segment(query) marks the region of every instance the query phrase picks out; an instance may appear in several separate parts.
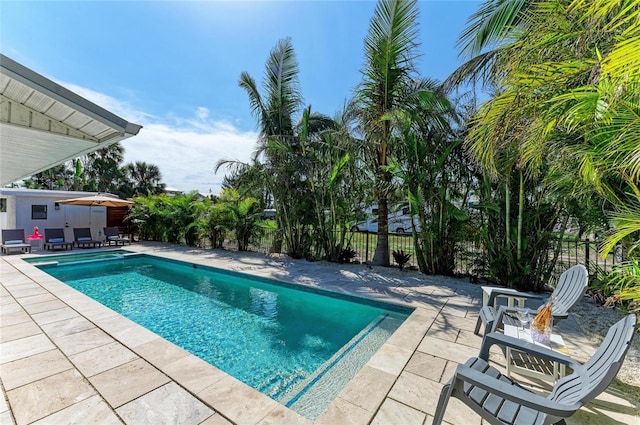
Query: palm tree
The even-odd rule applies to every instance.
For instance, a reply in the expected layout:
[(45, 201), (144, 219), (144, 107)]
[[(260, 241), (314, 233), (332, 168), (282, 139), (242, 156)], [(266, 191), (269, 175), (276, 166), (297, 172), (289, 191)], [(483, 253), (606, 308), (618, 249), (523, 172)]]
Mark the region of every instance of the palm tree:
[(417, 57), (418, 35), (418, 17), (417, 0), (380, 0), (377, 4), (365, 42), (365, 66), (362, 72), (364, 81), (357, 87), (355, 97), (360, 109), (359, 114), (360, 130), (364, 138), (367, 165), (374, 178), (374, 190), (378, 208), (378, 236), (376, 249), (372, 262), (375, 265), (389, 266), (388, 213), (388, 199), (394, 191), (391, 174), (388, 169), (389, 162), (396, 152), (396, 147), (393, 142), (393, 134), (392, 121), (388, 119), (389, 112), (401, 110), (407, 107), (406, 99), (413, 93), (410, 87), (415, 75), (414, 61)]
[(83, 159), (85, 172), (87, 178), (86, 189), (95, 191), (116, 193), (123, 177), (123, 172), (120, 166), (124, 157), (124, 149), (120, 143), (116, 143), (103, 148), (89, 154)]
[[(287, 200), (287, 196), (291, 189), (290, 172), (286, 171), (287, 161), (278, 149), (268, 149), (269, 142), (275, 142), (289, 147), (295, 140), (294, 117), (299, 114), (303, 103), (299, 85), (299, 70), (293, 47), (290, 39), (286, 38), (279, 41), (271, 51), (266, 63), (263, 81), (263, 95), (259, 91), (255, 81), (246, 71), (241, 74), (239, 84), (247, 92), (252, 113), (256, 117), (260, 131), (254, 157), (254, 164), (260, 164), (258, 174), (263, 177), (262, 182), (267, 191), (273, 195), (275, 207), (278, 211), (277, 220), (278, 236), (284, 231), (290, 234), (291, 220), (296, 219), (290, 215), (291, 206)], [(282, 239), (278, 238), (275, 243), (274, 251), (279, 252)], [(220, 162), (217, 168), (230, 163)]]
[(247, 251), (251, 243), (259, 238), (263, 234), (262, 219), (262, 210), (259, 200), (255, 198), (242, 198), (237, 190), (229, 189), (225, 189), (220, 195), (220, 202), (225, 212), (226, 221), (226, 227), (233, 231), (237, 242), (238, 251)]
[[(570, 165), (567, 157), (580, 166), (572, 170), (614, 205), (620, 201), (619, 195), (604, 183), (609, 179), (625, 181), (629, 188), (635, 186), (615, 164), (623, 157), (630, 158), (638, 149), (633, 147), (633, 123), (637, 123), (637, 104), (638, 58), (638, 3), (633, 1), (612, 2), (603, 0), (550, 0), (539, 2), (516, 0), (488, 0), (475, 15), (460, 40), (464, 50), (475, 56), (448, 79), (455, 84), (465, 78), (483, 77), (486, 84), (499, 84), (500, 89), (491, 100), (485, 103), (472, 121), (468, 145), (485, 171), (504, 185), (505, 250), (513, 250), (517, 262), (526, 261), (524, 232), (523, 223), (533, 200), (541, 209), (565, 202), (576, 190), (577, 180), (567, 186), (564, 178)], [(512, 202), (517, 207), (517, 226), (510, 225)], [(511, 201), (511, 187), (518, 187), (517, 203)], [(624, 143), (619, 134), (632, 143)], [(530, 189), (544, 188), (541, 193)]]
[(140, 196), (159, 194), (164, 192), (165, 188), (165, 184), (161, 182), (162, 178), (161, 173), (157, 165), (151, 164), (147, 164), (146, 162), (136, 161), (137, 162), (127, 164), (124, 168), (129, 179), (129, 182), (132, 186), (132, 192), (129, 196)]

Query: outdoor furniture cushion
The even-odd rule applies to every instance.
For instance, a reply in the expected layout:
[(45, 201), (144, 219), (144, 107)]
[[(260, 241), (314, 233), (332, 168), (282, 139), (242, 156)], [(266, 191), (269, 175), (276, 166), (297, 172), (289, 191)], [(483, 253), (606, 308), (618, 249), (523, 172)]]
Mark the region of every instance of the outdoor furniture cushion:
[(91, 237), (81, 237), (77, 238), (77, 241), (90, 241), (92, 240)]
[(5, 246), (6, 245), (10, 245), (23, 244), (23, 241), (21, 240), (7, 240), (9, 241), (4, 241)]
[(51, 238), (47, 241), (50, 243), (57, 243), (64, 242), (64, 238)]

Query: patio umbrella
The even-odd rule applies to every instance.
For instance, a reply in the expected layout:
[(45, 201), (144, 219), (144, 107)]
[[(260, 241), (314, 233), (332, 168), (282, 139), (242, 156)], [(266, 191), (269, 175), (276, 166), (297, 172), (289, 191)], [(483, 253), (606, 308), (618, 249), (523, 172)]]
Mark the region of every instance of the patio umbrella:
[(68, 199), (56, 201), (58, 204), (65, 205), (76, 205), (95, 206), (116, 207), (120, 207), (129, 206), (134, 204), (134, 202), (113, 197), (98, 194), (90, 196), (78, 198)]

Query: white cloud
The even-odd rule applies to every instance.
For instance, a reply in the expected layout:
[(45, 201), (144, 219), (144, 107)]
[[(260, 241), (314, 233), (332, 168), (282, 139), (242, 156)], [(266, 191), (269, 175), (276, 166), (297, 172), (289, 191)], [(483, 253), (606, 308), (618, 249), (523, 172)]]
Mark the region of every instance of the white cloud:
[(174, 126), (166, 123), (145, 125), (138, 135), (123, 142), (126, 162), (141, 161), (158, 165), (163, 176), (163, 181), (170, 187), (185, 191), (197, 190), (207, 195), (210, 189), (215, 194), (219, 193), (224, 174), (224, 169), (214, 175), (215, 164), (222, 159), (227, 159), (248, 162), (255, 145), (257, 134), (252, 132), (240, 132), (228, 123), (214, 122), (206, 122), (201, 125), (188, 125)]
[(123, 118), (129, 121), (143, 126), (138, 135), (121, 142), (125, 150), (124, 163), (141, 161), (157, 165), (161, 172), (163, 181), (167, 186), (187, 192), (196, 190), (204, 194), (211, 192), (215, 194), (219, 193), (224, 175), (224, 168), (214, 175), (215, 164), (221, 159), (235, 160), (246, 162), (250, 160), (257, 138), (257, 133), (242, 131), (226, 121), (211, 119), (209, 108), (199, 107), (194, 110), (193, 116), (187, 117), (171, 116), (167, 118), (162, 118), (140, 111), (127, 102), (120, 101), (104, 94), (71, 84), (60, 83), (72, 91)]

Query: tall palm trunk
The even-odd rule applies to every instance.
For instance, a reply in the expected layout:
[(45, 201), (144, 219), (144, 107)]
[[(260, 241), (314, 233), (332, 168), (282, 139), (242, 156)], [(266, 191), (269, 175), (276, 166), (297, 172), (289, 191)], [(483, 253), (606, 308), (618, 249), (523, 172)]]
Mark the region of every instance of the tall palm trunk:
[(386, 266), (390, 266), (389, 253), (388, 220), (388, 200), (386, 195), (380, 195), (378, 199), (378, 238), (376, 247), (372, 261), (372, 265)]

